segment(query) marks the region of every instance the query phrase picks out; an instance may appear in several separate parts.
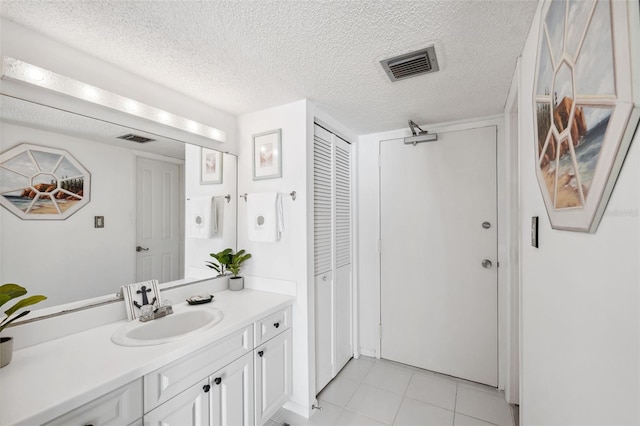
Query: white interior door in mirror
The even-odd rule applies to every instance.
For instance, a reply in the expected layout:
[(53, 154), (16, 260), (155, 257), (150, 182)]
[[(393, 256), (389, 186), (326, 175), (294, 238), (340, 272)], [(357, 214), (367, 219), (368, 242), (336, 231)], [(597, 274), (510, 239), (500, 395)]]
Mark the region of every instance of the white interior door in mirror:
[(181, 208), (183, 204), (182, 177), (182, 165), (172, 162), (140, 157), (137, 160), (136, 211), (137, 223), (136, 227), (137, 243), (134, 254), (136, 258), (136, 278), (137, 282), (155, 279), (161, 283), (176, 280), (183, 276), (182, 253), (182, 215)]

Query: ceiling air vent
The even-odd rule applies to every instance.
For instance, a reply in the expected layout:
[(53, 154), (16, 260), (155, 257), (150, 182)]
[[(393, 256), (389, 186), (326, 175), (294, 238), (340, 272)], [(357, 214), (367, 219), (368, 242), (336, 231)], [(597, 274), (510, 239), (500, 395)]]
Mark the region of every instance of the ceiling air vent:
[(133, 134), (126, 134), (124, 135), (118, 137), (118, 138), (138, 143), (144, 143), (153, 141), (156, 139), (153, 139)]
[(439, 71), (434, 45), (423, 49), (381, 61), (382, 66), (389, 77), (391, 81), (397, 81), (423, 74)]

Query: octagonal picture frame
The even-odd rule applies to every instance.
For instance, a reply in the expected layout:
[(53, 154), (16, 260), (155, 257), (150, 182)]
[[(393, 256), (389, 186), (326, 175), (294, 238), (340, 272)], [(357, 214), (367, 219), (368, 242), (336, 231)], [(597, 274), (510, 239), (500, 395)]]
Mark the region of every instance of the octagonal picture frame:
[(6, 209), (21, 219), (26, 220), (65, 220), (90, 202), (91, 173), (66, 150), (29, 144), (20, 144), (0, 154), (0, 204)]
[(534, 76), (533, 105), (535, 164), (536, 176), (552, 228), (563, 230), (594, 233), (599, 226), (640, 119), (640, 20), (638, 3), (603, 0), (571, 1), (563, 0), (549, 0), (543, 5), (542, 10)]

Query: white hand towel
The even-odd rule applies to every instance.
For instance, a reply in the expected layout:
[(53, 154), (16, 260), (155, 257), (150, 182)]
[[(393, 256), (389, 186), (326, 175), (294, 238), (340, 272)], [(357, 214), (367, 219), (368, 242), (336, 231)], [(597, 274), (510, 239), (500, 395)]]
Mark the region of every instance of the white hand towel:
[(191, 197), (189, 200), (189, 211), (188, 215), (189, 225), (189, 238), (210, 238), (218, 232), (218, 219), (215, 198), (210, 196), (204, 197)]
[(284, 229), (284, 220), (282, 214), (281, 198), (279, 203), (279, 193), (274, 192), (272, 193), (257, 193), (249, 194), (247, 198), (247, 215), (248, 237), (250, 241), (261, 242), (276, 242), (280, 240), (281, 233)]

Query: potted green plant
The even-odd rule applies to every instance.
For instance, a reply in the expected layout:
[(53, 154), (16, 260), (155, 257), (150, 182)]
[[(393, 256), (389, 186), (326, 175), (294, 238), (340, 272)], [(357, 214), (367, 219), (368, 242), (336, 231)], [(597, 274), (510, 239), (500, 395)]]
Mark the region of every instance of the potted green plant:
[[(44, 295), (34, 295), (18, 301), (3, 313), (7, 316), (0, 321), (0, 334), (12, 323), (18, 319), (23, 317), (30, 313), (30, 310), (23, 311), (16, 315), (14, 315), (17, 311), (23, 308), (40, 302), (47, 299)], [(27, 292), (25, 288), (15, 284), (9, 283), (0, 286), (0, 306), (15, 298), (24, 296)], [(9, 364), (12, 358), (13, 348), (13, 337), (0, 337), (0, 368)]]
[(227, 269), (234, 275), (229, 278), (229, 289), (234, 291), (238, 290), (242, 290), (244, 287), (244, 281), (243, 277), (238, 275), (242, 266), (244, 262), (252, 257), (251, 253), (246, 253), (245, 250), (241, 250), (236, 253), (231, 255), (230, 261), (227, 265)]

